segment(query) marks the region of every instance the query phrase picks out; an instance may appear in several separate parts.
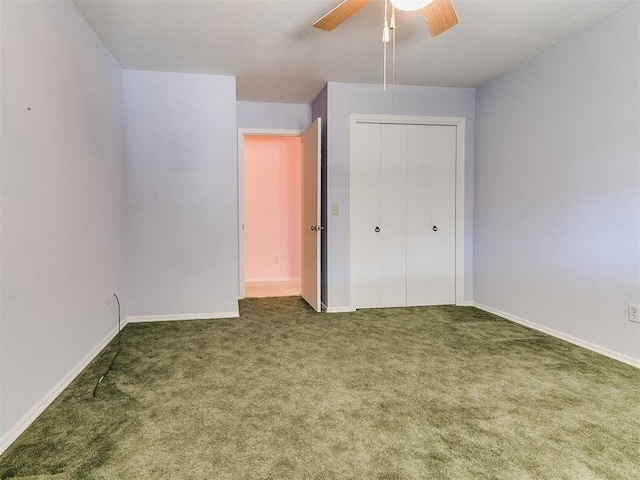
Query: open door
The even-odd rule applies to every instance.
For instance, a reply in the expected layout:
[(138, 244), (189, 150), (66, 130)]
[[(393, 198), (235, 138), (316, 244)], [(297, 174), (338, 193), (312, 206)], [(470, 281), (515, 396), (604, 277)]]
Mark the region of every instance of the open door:
[(320, 289), (321, 285), (320, 276), (321, 230), (325, 228), (320, 225), (321, 217), (321, 189), (320, 184), (321, 176), (320, 172), (321, 150), (321, 120), (319, 117), (301, 136), (301, 175), (302, 179), (301, 186), (302, 209), (301, 234), (301, 296), (316, 311), (321, 311)]

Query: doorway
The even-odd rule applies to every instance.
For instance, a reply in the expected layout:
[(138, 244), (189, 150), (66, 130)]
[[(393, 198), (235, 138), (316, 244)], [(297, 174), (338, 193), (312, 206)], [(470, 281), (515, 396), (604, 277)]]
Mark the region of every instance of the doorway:
[(299, 296), (301, 292), (301, 169), (301, 140), (299, 131), (272, 131), (242, 131), (239, 139), (240, 177), (240, 271), (239, 298)]
[[(325, 227), (320, 224), (321, 212), (321, 149), (322, 121), (318, 117), (305, 131), (281, 130), (239, 129), (238, 144), (238, 204), (239, 272), (238, 299), (246, 298), (246, 273), (255, 271), (247, 268), (247, 260), (245, 234), (249, 228), (257, 232), (257, 243), (264, 247), (267, 232), (272, 233), (276, 223), (273, 219), (277, 209), (290, 212), (290, 225), (298, 225), (298, 235), (296, 244), (295, 233), (291, 232), (289, 245), (295, 245), (294, 249), (281, 248), (289, 258), (289, 265), (296, 265), (295, 259), (297, 247), (299, 246), (299, 272), (295, 269), (288, 271), (299, 277), (278, 277), (276, 281), (294, 281), (300, 277), (300, 296), (318, 313), (321, 309), (321, 274), (320, 270), (321, 234)], [(260, 210), (258, 214), (250, 214), (259, 219), (259, 226), (247, 226), (245, 219), (246, 203), (245, 172), (245, 139), (252, 136), (281, 137), (297, 137), (298, 155), (290, 160), (286, 175), (274, 175), (261, 172), (257, 173), (252, 190), (259, 192), (282, 184), (282, 177), (288, 177), (287, 183), (296, 189), (283, 196), (289, 200), (275, 202), (278, 206)], [(282, 256), (273, 248), (262, 251), (264, 263), (280, 264)], [(265, 283), (272, 282), (274, 278), (268, 272), (266, 277), (248, 278), (256, 283)], [(262, 291), (261, 296), (273, 295), (273, 290)], [(281, 196), (276, 187), (275, 196)], [(268, 203), (263, 198), (258, 203)], [(278, 142), (275, 137), (268, 141)], [(283, 291), (280, 295), (291, 294)], [(293, 232), (295, 227), (287, 230)], [(298, 182), (295, 181), (297, 171)], [(298, 219), (294, 218), (297, 212)]]

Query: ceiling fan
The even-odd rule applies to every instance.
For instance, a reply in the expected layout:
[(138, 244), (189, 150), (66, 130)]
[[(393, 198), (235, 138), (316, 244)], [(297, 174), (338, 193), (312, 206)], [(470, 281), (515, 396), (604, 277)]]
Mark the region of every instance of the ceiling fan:
[[(384, 0), (384, 24), (382, 38), (383, 46), (383, 89), (387, 89), (387, 45), (392, 39), (392, 71), (393, 77), (392, 84), (395, 90), (396, 54), (396, 29), (395, 10), (415, 11), (420, 10), (425, 20), (431, 36), (434, 37), (455, 26), (459, 21), (451, 0)], [(345, 0), (312, 25), (316, 28), (329, 31), (336, 28), (370, 2), (370, 0)], [(388, 9), (391, 4), (391, 16), (388, 18)]]
[[(454, 26), (459, 22), (451, 0), (390, 0), (392, 5), (399, 10), (415, 11), (420, 10), (425, 20), (431, 36), (434, 37), (440, 34)], [(327, 31), (331, 31), (340, 25), (371, 1), (369, 0), (345, 0), (312, 25), (315, 27)]]

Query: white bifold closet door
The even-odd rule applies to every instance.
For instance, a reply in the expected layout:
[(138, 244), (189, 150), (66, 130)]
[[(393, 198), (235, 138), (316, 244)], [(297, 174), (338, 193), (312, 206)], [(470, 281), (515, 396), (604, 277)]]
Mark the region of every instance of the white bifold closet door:
[(407, 187), (407, 128), (403, 125), (382, 125), (380, 148), (381, 152), (381, 164), (380, 175), (381, 181), (380, 226), (380, 232), (372, 232), (381, 238), (380, 256), (381, 260), (381, 306), (393, 307), (406, 305), (407, 285), (407, 204), (405, 194)]
[(353, 203), (350, 207), (351, 215), (351, 225), (355, 246), (352, 250), (351, 292), (352, 300), (357, 307), (367, 306), (372, 308), (382, 306), (381, 299), (381, 235), (377, 234), (375, 230), (380, 229), (381, 219), (380, 207), (381, 203), (381, 149), (380, 151), (382, 124), (358, 124), (351, 134), (355, 135), (354, 144), (351, 186), (353, 190)]
[(411, 221), (407, 223), (407, 306), (455, 304), (455, 206), (456, 126), (408, 125), (408, 133), (407, 177), (408, 181), (406, 198), (408, 214)]
[(451, 304), (455, 303), (455, 198), (456, 126), (358, 123), (353, 131), (352, 200), (351, 212), (353, 233), (352, 292), (352, 306), (356, 308), (391, 307), (397, 306)]

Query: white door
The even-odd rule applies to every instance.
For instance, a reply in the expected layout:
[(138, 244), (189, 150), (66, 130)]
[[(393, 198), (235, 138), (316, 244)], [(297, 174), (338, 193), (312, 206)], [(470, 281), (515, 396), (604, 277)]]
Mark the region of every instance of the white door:
[(407, 256), (412, 259), (407, 266), (407, 306), (429, 305), (431, 301), (432, 279), (431, 271), (432, 267), (432, 258), (430, 241), (433, 227), (431, 214), (432, 208), (431, 156), (424, 152), (429, 152), (430, 140), (425, 133), (430, 126), (410, 125), (408, 129), (408, 147), (407, 170), (412, 173), (407, 178), (407, 215), (412, 219), (418, 219), (422, 221), (410, 221), (407, 227)]
[(381, 276), (380, 290), (381, 294), (380, 305), (387, 307), (406, 306), (407, 244), (406, 232), (407, 226), (407, 203), (405, 193), (407, 189), (407, 125), (382, 125), (380, 146), (381, 150), (380, 189), (381, 194), (380, 210), (381, 248), (379, 253), (381, 264), (380, 270)]
[(301, 194), (302, 202), (301, 241), (301, 296), (316, 311), (320, 311), (321, 307), (320, 292), (320, 268), (321, 214), (320, 210), (321, 204), (320, 196), (321, 192), (320, 182), (321, 178), (320, 170), (321, 164), (321, 120), (319, 117), (301, 136)]
[(352, 251), (354, 268), (351, 272), (351, 287), (352, 304), (353, 308), (376, 307), (381, 306), (381, 262), (380, 253), (382, 236), (380, 227), (381, 179), (381, 152), (380, 148), (381, 124), (357, 124), (350, 134), (354, 136), (351, 173), (353, 177), (351, 184), (353, 189), (352, 196), (353, 202), (350, 208), (351, 212), (358, 212), (352, 214), (352, 228), (355, 247)]
[(427, 135), (430, 142), (429, 153), (431, 157), (432, 181), (431, 239), (432, 261), (431, 272), (432, 276), (431, 305), (440, 305), (455, 304), (455, 277), (456, 253), (455, 249), (456, 209), (455, 189), (456, 167), (456, 142), (457, 130), (455, 126), (429, 126)]
[(352, 145), (351, 186), (352, 190), (351, 219), (352, 236), (351, 307), (356, 308), (393, 307), (397, 306), (455, 304), (456, 244), (456, 177), (457, 127), (452, 125), (420, 125), (356, 123), (351, 133), (353, 140)]
[(407, 183), (406, 172), (407, 130), (405, 125), (357, 124), (352, 133), (356, 138), (354, 143), (353, 188), (354, 236), (357, 247), (353, 250), (355, 268), (353, 272), (352, 304), (355, 308), (394, 307), (406, 305), (406, 201), (404, 195)]
[(407, 306), (455, 304), (455, 223), (456, 127), (443, 125), (408, 125), (407, 183), (407, 281)]

